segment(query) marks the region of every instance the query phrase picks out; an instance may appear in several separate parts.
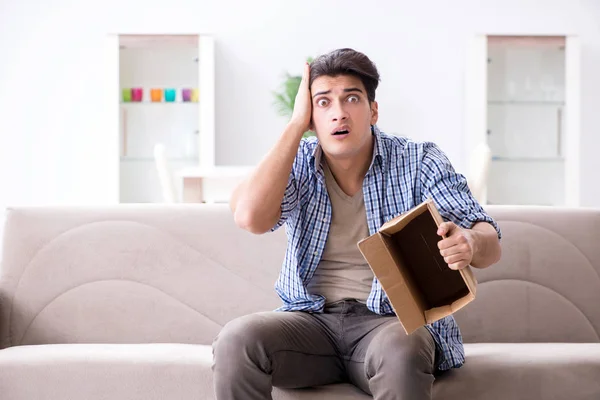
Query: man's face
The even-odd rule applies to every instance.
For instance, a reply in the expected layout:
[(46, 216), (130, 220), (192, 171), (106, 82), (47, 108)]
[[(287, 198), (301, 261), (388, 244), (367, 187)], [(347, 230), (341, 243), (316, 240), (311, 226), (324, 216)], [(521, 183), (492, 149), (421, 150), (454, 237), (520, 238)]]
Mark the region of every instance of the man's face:
[(340, 75), (335, 77), (327, 76), (321, 76), (314, 80), (311, 87), (312, 105), (312, 129), (316, 134), (325, 154), (334, 159), (348, 159), (366, 150), (365, 146), (371, 146), (371, 131), (370, 126), (377, 122), (378, 114), (376, 102), (369, 104), (365, 87), (360, 79), (351, 75)]

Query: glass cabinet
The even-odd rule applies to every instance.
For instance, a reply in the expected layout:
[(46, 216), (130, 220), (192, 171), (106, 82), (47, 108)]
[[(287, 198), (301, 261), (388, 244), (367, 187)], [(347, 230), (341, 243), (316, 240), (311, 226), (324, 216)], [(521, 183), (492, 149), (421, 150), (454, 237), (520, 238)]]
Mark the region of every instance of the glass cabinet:
[(467, 151), (474, 152), (480, 143), (486, 143), (491, 156), (488, 161), (486, 204), (566, 205), (573, 181), (578, 178), (572, 166), (577, 163), (577, 146), (579, 133), (574, 122), (578, 117), (576, 100), (578, 91), (576, 66), (578, 54), (567, 46), (577, 47), (577, 41), (564, 36), (499, 36), (487, 35), (478, 38), (470, 50), (469, 64), (467, 68)]

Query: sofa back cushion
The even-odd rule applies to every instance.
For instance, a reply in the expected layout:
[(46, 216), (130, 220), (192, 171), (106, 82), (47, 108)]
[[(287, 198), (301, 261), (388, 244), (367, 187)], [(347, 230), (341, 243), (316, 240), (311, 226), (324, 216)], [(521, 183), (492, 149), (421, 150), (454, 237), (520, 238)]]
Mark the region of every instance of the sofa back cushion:
[(2, 346), (49, 343), (121, 343), (168, 342), (209, 344), (225, 322), (238, 316), (257, 311), (272, 310), (281, 304), (273, 289), (284, 254), (286, 239), (283, 228), (271, 235), (256, 236), (235, 227), (229, 207), (221, 205), (138, 205), (97, 208), (31, 208), (9, 209), (6, 216), (3, 262), (0, 271), (0, 337)]
[(476, 299), (456, 314), (465, 342), (598, 342), (600, 330), (600, 210), (521, 206), (488, 206), (487, 210), (499, 223), (503, 233), (502, 246), (503, 255), (499, 263), (489, 268), (481, 270), (474, 269), (478, 282)]
[[(257, 236), (236, 228), (227, 205), (122, 205), (113, 207), (91, 208), (53, 207), (8, 209), (6, 217), (3, 258), (0, 270), (0, 345), (59, 343), (137, 343), (168, 342), (209, 344), (224, 324), (235, 317), (257, 311), (272, 310), (281, 304), (273, 289), (285, 251), (286, 238), (284, 228), (269, 234)], [(488, 211), (499, 223), (503, 232), (503, 257), (500, 263), (487, 269), (474, 271), (479, 283), (475, 300), (456, 314), (465, 342), (599, 342), (600, 324), (600, 210), (489, 206)]]

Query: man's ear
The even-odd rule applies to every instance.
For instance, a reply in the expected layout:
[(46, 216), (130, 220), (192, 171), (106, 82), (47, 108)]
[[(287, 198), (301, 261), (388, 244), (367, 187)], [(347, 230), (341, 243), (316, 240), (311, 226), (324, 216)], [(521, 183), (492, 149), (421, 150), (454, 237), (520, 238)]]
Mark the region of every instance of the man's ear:
[(371, 114), (370, 125), (374, 125), (377, 123), (378, 119), (378, 104), (376, 101), (372, 101), (370, 104)]

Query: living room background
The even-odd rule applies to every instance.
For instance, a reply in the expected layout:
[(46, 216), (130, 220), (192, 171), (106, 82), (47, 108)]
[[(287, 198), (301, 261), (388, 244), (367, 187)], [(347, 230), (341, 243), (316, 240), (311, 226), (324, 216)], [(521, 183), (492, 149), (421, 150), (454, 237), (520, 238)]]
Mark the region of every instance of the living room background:
[(74, 2), (69, 0), (0, 2), (0, 169), (0, 206), (51, 204), (111, 204), (117, 199), (118, 181), (116, 143), (103, 132), (104, 53), (106, 36), (111, 33), (206, 33), (215, 37), (216, 93), (216, 138), (215, 159), (217, 165), (252, 165), (259, 161), (287, 123), (272, 107), (272, 91), (277, 89), (285, 72), (299, 73), (306, 56), (348, 46), (367, 53), (377, 64), (383, 79), (377, 96), (380, 103), (380, 127), (387, 132), (435, 142), (441, 146), (459, 171), (467, 168), (464, 146), (464, 76), (468, 38), (475, 34), (573, 34), (581, 38), (581, 115), (580, 202), (582, 206), (600, 206), (600, 186), (595, 184), (600, 161), (596, 154), (600, 143), (600, 113), (596, 112), (600, 99), (600, 23), (600, 4), (592, 0), (574, 2), (565, 0), (539, 1), (498, 0), (482, 2), (476, 0), (412, 2), (382, 1), (368, 5), (361, 1), (319, 1), (287, 2), (262, 0), (249, 2), (182, 0), (167, 2), (148, 0)]

